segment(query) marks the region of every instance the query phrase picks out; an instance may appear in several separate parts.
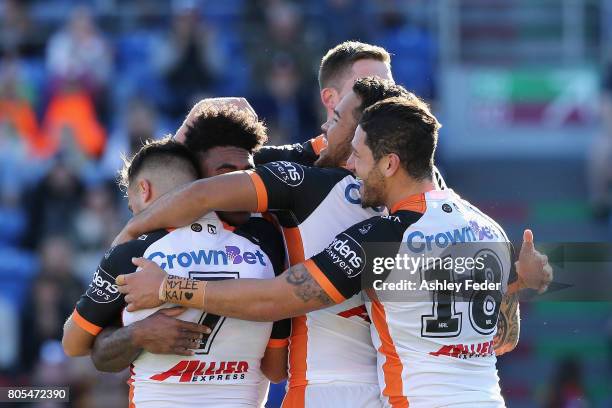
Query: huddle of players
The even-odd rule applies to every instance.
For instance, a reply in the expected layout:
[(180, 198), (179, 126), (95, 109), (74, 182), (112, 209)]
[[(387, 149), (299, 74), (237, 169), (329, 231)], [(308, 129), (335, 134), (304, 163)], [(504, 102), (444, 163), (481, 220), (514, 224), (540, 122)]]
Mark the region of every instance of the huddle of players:
[[(189, 226), (169, 233), (147, 234), (137, 239), (140, 248), (125, 251), (134, 257), (146, 256), (161, 264), (163, 259), (152, 257), (155, 243), (177, 234), (200, 234), (206, 225), (205, 238), (193, 238), (194, 254), (211, 240), (224, 219), (237, 226), (249, 218), (231, 220), (232, 214), (209, 215), (211, 210), (264, 212), (271, 210), (282, 228), (292, 268), (269, 282), (232, 281), (192, 282), (194, 265), (187, 256), (165, 257), (163, 266), (178, 278), (164, 279), (165, 293), (156, 281), (154, 303), (145, 304), (136, 292), (147, 287), (146, 280), (131, 282), (127, 275), (118, 290), (130, 292), (124, 299), (99, 283), (103, 272), (109, 274), (108, 280), (130, 271), (129, 256), (110, 272), (101, 267), (88, 291), (78, 303), (88, 303), (69, 319), (64, 343), (69, 354), (83, 354), (94, 347), (93, 357), (105, 369), (121, 369), (131, 363), (149, 373), (151, 364), (161, 371), (149, 377), (135, 378), (135, 395), (142, 384), (139, 401), (148, 406), (175, 406), (190, 403), (233, 406), (262, 404), (261, 371), (272, 380), (282, 380), (287, 368), (283, 350), (286, 325), (279, 323), (274, 331), (269, 325), (262, 337), (273, 338), (270, 349), (281, 349), (275, 356), (249, 334), (247, 339), (223, 335), (233, 318), (271, 321), (293, 316), (289, 362), (290, 380), (284, 406), (408, 406), (429, 406), (455, 404), (486, 406), (502, 406), (492, 350), (482, 347), (468, 359), (457, 359), (457, 355), (434, 352), (461, 344), (490, 344), (496, 324), (477, 324), (460, 336), (462, 324), (457, 309), (443, 323), (453, 329), (442, 333), (429, 324), (421, 331), (421, 312), (378, 300), (374, 294), (361, 295), (360, 273), (372, 265), (358, 262), (354, 270), (338, 269), (336, 260), (347, 252), (329, 242), (356, 242), (355, 253), (368, 241), (402, 242), (410, 228), (446, 228), (477, 219), (497, 241), (508, 242), (501, 228), (450, 190), (436, 191), (432, 166), (439, 125), (424, 102), (392, 82), (374, 78), (356, 79), (368, 75), (390, 78), (389, 56), (383, 49), (350, 41), (331, 50), (323, 60), (320, 75), (322, 101), (328, 110), (328, 120), (323, 127), (328, 144), (321, 152), (321, 137), (300, 145), (258, 150), (264, 138), (245, 137), (261, 130), (256, 118), (233, 108), (210, 108), (196, 106), (176, 136), (198, 155), (199, 163), (206, 176), (252, 167), (252, 153), (257, 163), (282, 160), (258, 167), (255, 171), (207, 179), (155, 200), (173, 187), (192, 181), (188, 178), (174, 179), (167, 159), (149, 155), (163, 171), (148, 176), (164, 186), (152, 194), (146, 180), (125, 176), (131, 208), (138, 214), (122, 234), (128, 237), (167, 227)], [(177, 320), (151, 310), (141, 316), (129, 316), (137, 306), (160, 307), (159, 293), (170, 303), (191, 306), (189, 321), (211, 325), (212, 335), (196, 324), (180, 323), (171, 348), (154, 349), (165, 341), (138, 342), (146, 347), (135, 346), (129, 327), (101, 329), (112, 324), (118, 316), (116, 310), (96, 324), (82, 315), (104, 306), (105, 296), (131, 304), (122, 316), (129, 321), (158, 319), (160, 323), (175, 327)], [(258, 348), (251, 360), (261, 359), (261, 365), (246, 382), (257, 391), (219, 400), (208, 399), (210, 385), (203, 391), (184, 391), (199, 377), (215, 382), (218, 375), (233, 374), (227, 384), (245, 383), (234, 363), (249, 349)], [(279, 264), (277, 253), (262, 241), (274, 241), (262, 218), (244, 235), (268, 254), (265, 263)], [(206, 357), (159, 363), (161, 355), (142, 357), (141, 348), (153, 352), (190, 355), (200, 342), (209, 348)], [(515, 295), (506, 295), (504, 302), (497, 300), (495, 314), (500, 308), (507, 326), (519, 328)], [(238, 345), (223, 369), (206, 366), (224, 340)], [(547, 274), (546, 259), (536, 253), (520, 261), (524, 268)], [(507, 287), (512, 257), (509, 249), (501, 251), (498, 277)], [(506, 351), (518, 341), (518, 332), (508, 329), (497, 340), (496, 349)], [(204, 274), (238, 268), (235, 255), (230, 261), (231, 267), (200, 263), (198, 272)], [(89, 334), (89, 344), (83, 349), (72, 347), (75, 326)], [(408, 184), (419, 193), (391, 201), (388, 192)], [(256, 144), (243, 144), (239, 138), (222, 138), (237, 127), (245, 131), (244, 140), (257, 140)], [(211, 116), (217, 119), (217, 135), (199, 129)], [(160, 396), (180, 387), (182, 399), (173, 401)], [(165, 374), (174, 381), (171, 389), (154, 383)], [(171, 331), (157, 334), (153, 323), (148, 337), (170, 338)], [(387, 204), (391, 214), (381, 213), (369, 207)], [(359, 201), (359, 183), (344, 164), (364, 180)], [(456, 211), (442, 214), (440, 208), (450, 202)], [(413, 136), (402, 138), (396, 134), (398, 125)], [(263, 270), (246, 277), (274, 277)], [(164, 149), (177, 144), (169, 141), (152, 145)], [(113, 249), (108, 258), (131, 244), (127, 243)], [(179, 272), (168, 269), (171, 263), (185, 267)], [(530, 286), (529, 275), (523, 272), (523, 286)], [(419, 377), (420, 371), (434, 372), (434, 377)], [(233, 240), (239, 229), (227, 233), (226, 239)], [(248, 270), (259, 268), (253, 257)], [(126, 171), (138, 163), (139, 152)], [(419, 335), (415, 337), (413, 324), (419, 324)], [(434, 309), (430, 321), (441, 318)], [(474, 315), (471, 309), (463, 311), (463, 316)], [(151, 270), (151, 265), (140, 261), (140, 265)], [(431, 342), (442, 347), (431, 350)], [(219, 332), (217, 344), (210, 343)], [(245, 326), (243, 333), (255, 333)], [(189, 249), (174, 253), (189, 254)]]

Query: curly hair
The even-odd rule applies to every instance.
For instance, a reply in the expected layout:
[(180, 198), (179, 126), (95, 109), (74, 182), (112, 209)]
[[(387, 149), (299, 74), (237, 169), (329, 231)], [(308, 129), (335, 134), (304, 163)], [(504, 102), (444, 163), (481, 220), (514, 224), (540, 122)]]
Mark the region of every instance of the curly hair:
[(242, 148), (251, 153), (256, 152), (267, 140), (267, 131), (264, 124), (251, 115), (232, 106), (228, 106), (220, 108), (212, 106), (204, 106), (197, 114), (192, 124), (188, 125), (185, 134), (185, 144), (192, 152), (200, 154), (205, 153), (212, 148), (222, 146), (230, 146)]

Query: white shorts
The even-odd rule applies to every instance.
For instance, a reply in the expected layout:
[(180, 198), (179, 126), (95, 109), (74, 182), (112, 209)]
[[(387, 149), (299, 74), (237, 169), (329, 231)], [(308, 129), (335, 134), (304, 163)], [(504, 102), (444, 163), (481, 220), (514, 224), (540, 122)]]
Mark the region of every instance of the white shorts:
[(332, 382), (334, 383), (316, 384), (311, 384), (301, 387), (290, 388), (287, 393), (283, 401), (282, 408), (317, 408), (321, 407), (374, 408), (381, 408), (382, 404), (380, 398), (380, 390), (378, 385), (341, 382)]

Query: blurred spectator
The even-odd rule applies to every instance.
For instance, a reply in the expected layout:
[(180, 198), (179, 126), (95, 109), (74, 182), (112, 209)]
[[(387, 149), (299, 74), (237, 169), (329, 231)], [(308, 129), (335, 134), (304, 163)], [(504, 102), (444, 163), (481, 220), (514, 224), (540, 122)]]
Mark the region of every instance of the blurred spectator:
[(129, 157), (136, 153), (139, 148), (143, 146), (145, 141), (157, 138), (158, 134), (157, 117), (157, 113), (154, 107), (142, 99), (133, 99), (129, 104), (127, 111), (117, 130), (111, 134), (103, 157), (101, 163), (104, 172), (111, 178), (115, 178), (117, 171), (123, 166), (122, 155)]
[(588, 161), (589, 171), (589, 182), (592, 206), (596, 217), (605, 220), (610, 218), (612, 207), (612, 61), (604, 71), (604, 75), (601, 102), (602, 128), (600, 133), (596, 137), (591, 147), (590, 158)]
[(83, 287), (73, 274), (74, 251), (71, 242), (59, 236), (50, 236), (43, 241), (40, 246), (40, 272), (31, 284), (26, 306), (23, 313), (21, 344), (22, 348), (21, 352), (24, 368), (32, 367), (41, 351), (41, 346), (49, 340), (60, 340), (64, 321), (73, 310), (75, 301), (82, 293)]
[(53, 96), (45, 114), (42, 127), (41, 144), (45, 156), (50, 156), (60, 152), (68, 154), (71, 160), (80, 161), (89, 158), (98, 158), (103, 153), (106, 140), (106, 134), (104, 129), (98, 121), (93, 103), (88, 94), (77, 88), (65, 88)]
[(30, 54), (36, 51), (33, 35), (35, 33), (28, 15), (27, 2), (16, 0), (4, 0), (0, 5), (0, 49), (15, 51), (24, 54)]
[(71, 232), (75, 216), (81, 201), (83, 188), (79, 178), (60, 156), (55, 161), (48, 174), (33, 187), (24, 198), (27, 211), (28, 225), (24, 239), (25, 245), (30, 248), (36, 248), (45, 237), (51, 235), (66, 235)]
[(19, 60), (16, 53), (8, 53), (0, 62), (0, 133), (4, 136), (10, 134), (16, 138), (23, 138), (29, 148), (34, 151), (39, 131), (37, 119), (33, 108), (31, 104), (31, 92), (29, 88)]
[(108, 46), (96, 27), (89, 10), (85, 7), (76, 7), (71, 14), (65, 27), (55, 34), (49, 41), (47, 49), (47, 67), (53, 83), (53, 93), (64, 88), (67, 82), (71, 87), (76, 87), (85, 91), (94, 99), (98, 111), (104, 118), (106, 114), (106, 102), (107, 88), (112, 72), (112, 57)]
[(251, 99), (254, 107), (259, 116), (265, 120), (269, 130), (269, 144), (280, 144), (292, 142), (299, 142), (312, 138), (317, 129), (316, 100), (313, 92), (316, 88), (302, 89), (300, 74), (294, 61), (287, 55), (282, 56), (278, 55), (273, 61), (270, 69), (265, 78), (266, 92)]
[(583, 382), (582, 368), (579, 361), (571, 356), (560, 362), (556, 370), (555, 377), (550, 387), (549, 396), (546, 405), (547, 408), (581, 408), (589, 406)]
[(328, 7), (323, 9), (322, 23), (321, 26), (327, 31), (326, 48), (330, 48), (344, 41), (351, 39), (358, 39), (361, 41), (367, 41), (369, 37), (368, 29), (372, 28), (368, 22), (368, 16), (366, 13), (364, 1), (360, 0), (325, 0), (325, 5)]
[(195, 102), (198, 97), (207, 93), (216, 80), (218, 71), (222, 69), (223, 63), (220, 59), (220, 54), (216, 48), (214, 31), (202, 21), (196, 2), (192, 0), (174, 0), (173, 5), (174, 13), (172, 23), (172, 29), (166, 42), (156, 51), (157, 65), (168, 86), (170, 93), (164, 105), (166, 111), (175, 118), (181, 118)]
[(75, 219), (74, 230), (74, 242), (77, 243), (78, 255), (76, 259), (76, 273), (83, 283), (89, 282), (96, 267), (104, 253), (123, 226), (125, 220), (121, 217), (112, 193), (110, 189), (117, 187), (100, 184), (87, 190)]
[[(306, 87), (315, 86), (316, 72), (321, 55), (314, 45), (314, 37), (309, 32), (310, 27), (303, 25), (302, 9), (294, 4), (280, 0), (262, 0), (253, 2), (249, 5), (253, 8), (261, 7), (263, 11), (263, 21), (256, 23), (247, 33), (246, 41), (249, 47), (249, 53), (253, 64), (252, 85), (257, 90), (261, 91), (264, 84), (260, 79), (268, 77), (271, 69), (271, 62), (276, 61), (280, 57), (288, 56), (295, 66), (299, 80)], [(255, 19), (259, 16), (257, 11)]]

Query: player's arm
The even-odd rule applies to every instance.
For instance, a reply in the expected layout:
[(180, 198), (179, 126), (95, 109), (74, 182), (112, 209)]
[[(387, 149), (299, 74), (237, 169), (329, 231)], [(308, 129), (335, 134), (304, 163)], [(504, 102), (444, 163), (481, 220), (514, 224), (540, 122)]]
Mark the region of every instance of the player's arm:
[(107, 327), (96, 337), (91, 354), (92, 361), (98, 370), (106, 372), (118, 372), (128, 367), (138, 356), (144, 350), (156, 354), (169, 354), (191, 356), (194, 349), (198, 347), (203, 334), (207, 334), (211, 331), (206, 327), (195, 323), (183, 321), (175, 318), (186, 310), (184, 308), (174, 307), (160, 310), (144, 319), (125, 327)]
[(65, 354), (70, 357), (84, 356), (89, 354), (96, 335), (78, 325), (75, 321), (74, 312), (67, 320), (64, 325), (63, 331), (62, 344)]
[(285, 319), (274, 323), (270, 340), (268, 344), (261, 362), (261, 371), (271, 382), (278, 383), (284, 380), (288, 377), (288, 339), (291, 329), (291, 319)]
[(497, 356), (512, 351), (518, 344), (520, 332), (520, 320), (519, 297), (518, 292), (504, 295), (500, 307), (496, 335), (494, 339), (494, 349)]
[(331, 298), (312, 275), (308, 266), (310, 261), (293, 266), (274, 279), (244, 279), (217, 281), (200, 281), (168, 275), (155, 263), (143, 258), (139, 258), (133, 261), (143, 269), (131, 275), (122, 275), (117, 278), (120, 292), (126, 294), (127, 310), (132, 311), (151, 307), (166, 302), (204, 310), (208, 312), (224, 316), (253, 321), (275, 321), (305, 314), (309, 312), (327, 307), (346, 299), (340, 295)]
[(148, 231), (164, 228), (180, 227), (189, 224), (212, 210), (258, 212), (258, 197), (256, 188), (247, 172), (240, 171), (226, 174), (196, 181), (167, 193), (158, 199), (153, 204), (130, 220), (121, 233), (116, 239), (115, 243), (122, 242), (132, 239)]
[[(167, 302), (204, 310), (215, 314), (247, 320), (258, 321), (275, 321), (285, 318), (297, 316), (342, 302), (361, 290), (361, 280), (359, 276), (366, 266), (366, 256), (360, 243), (371, 237), (380, 242), (382, 234), (373, 233), (382, 230), (373, 226), (366, 235), (357, 232), (363, 225), (377, 222), (370, 219), (356, 225), (338, 235), (337, 239), (347, 242), (350, 248), (341, 248), (341, 254), (332, 246), (304, 262), (291, 267), (278, 277), (268, 280), (246, 279), (215, 281), (199, 281), (168, 275), (156, 264), (143, 258), (135, 259), (134, 263), (143, 269), (133, 274), (116, 277), (120, 292), (126, 294), (127, 310), (131, 311), (155, 306), (163, 302)], [(341, 268), (337, 261), (345, 256), (346, 251), (360, 255), (355, 257), (360, 261), (349, 271)], [(390, 234), (384, 228), (382, 233)]]
[(134, 255), (141, 255), (137, 252), (133, 252), (131, 243), (127, 243), (115, 249), (103, 257), (93, 276), (92, 280), (87, 290), (78, 301), (73, 312), (64, 325), (62, 344), (66, 355), (73, 357), (89, 355), (96, 336), (101, 332), (104, 327), (114, 324), (118, 319), (124, 305), (123, 297), (113, 282), (119, 271), (114, 269), (121, 261), (128, 261)]
[(312, 166), (319, 156), (320, 152), (328, 145), (324, 135), (320, 135), (303, 143), (299, 143), (287, 145), (275, 146), (264, 146), (254, 154), (254, 160), (256, 165), (264, 164), (276, 161), (285, 161), (294, 162), (303, 165)]

